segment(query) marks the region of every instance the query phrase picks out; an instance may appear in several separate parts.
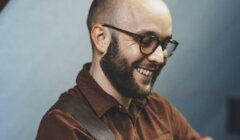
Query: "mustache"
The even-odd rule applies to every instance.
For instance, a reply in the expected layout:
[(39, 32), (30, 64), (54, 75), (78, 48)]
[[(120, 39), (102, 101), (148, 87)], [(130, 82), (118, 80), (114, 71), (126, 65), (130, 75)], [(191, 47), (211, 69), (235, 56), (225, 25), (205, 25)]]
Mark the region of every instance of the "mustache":
[(141, 59), (133, 63), (133, 67), (140, 67), (148, 69), (155, 71), (160, 71), (165, 65), (165, 63), (162, 63), (158, 65), (158, 64), (152, 62), (146, 63), (142, 63), (142, 62), (144, 58), (142, 59)]

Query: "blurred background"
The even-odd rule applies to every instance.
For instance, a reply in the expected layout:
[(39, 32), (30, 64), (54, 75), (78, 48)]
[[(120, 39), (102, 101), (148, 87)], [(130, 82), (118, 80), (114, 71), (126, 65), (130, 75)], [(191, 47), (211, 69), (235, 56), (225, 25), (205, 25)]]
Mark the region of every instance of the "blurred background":
[[(91, 61), (91, 48), (86, 23), (86, 19), (91, 0), (14, 0), (10, 0), (5, 7), (0, 13), (0, 140), (31, 140), (35, 139), (39, 123), (42, 117), (52, 104), (58, 99), (59, 95), (75, 85), (75, 78), (85, 62)], [(240, 31), (240, 0), (166, 0), (172, 14), (173, 20), (173, 37), (181, 43), (174, 55), (169, 61), (155, 84), (154, 90), (160, 93), (179, 109), (197, 131), (203, 136), (210, 136), (217, 140), (240, 140), (240, 134), (235, 131), (228, 131), (230, 110), (229, 105), (230, 100), (240, 100), (240, 39), (239, 35)], [(240, 112), (240, 108), (235, 108), (235, 112)], [(6, 0), (0, 0), (2, 5)]]

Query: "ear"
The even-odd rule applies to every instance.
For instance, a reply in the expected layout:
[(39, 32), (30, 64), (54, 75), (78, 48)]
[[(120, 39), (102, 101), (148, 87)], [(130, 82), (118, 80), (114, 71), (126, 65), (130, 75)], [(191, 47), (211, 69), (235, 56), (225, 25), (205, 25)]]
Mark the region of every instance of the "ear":
[(94, 25), (91, 31), (91, 37), (93, 42), (95, 46), (95, 48), (99, 53), (104, 54), (107, 50), (111, 40), (111, 36), (109, 31), (101, 25), (99, 24), (95, 24), (97, 25)]

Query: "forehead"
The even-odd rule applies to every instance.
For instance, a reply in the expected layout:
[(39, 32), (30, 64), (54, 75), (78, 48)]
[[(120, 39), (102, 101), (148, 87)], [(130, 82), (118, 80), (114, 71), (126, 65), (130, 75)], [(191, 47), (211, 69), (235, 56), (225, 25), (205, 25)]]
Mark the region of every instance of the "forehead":
[(170, 36), (172, 33), (172, 21), (170, 13), (165, 3), (160, 0), (137, 0), (139, 1), (134, 0), (130, 1), (124, 7), (122, 14), (124, 14), (124, 22), (125, 23), (121, 22), (121, 27), (130, 31), (134, 32), (138, 32), (149, 31), (154, 32), (160, 36), (161, 37)]

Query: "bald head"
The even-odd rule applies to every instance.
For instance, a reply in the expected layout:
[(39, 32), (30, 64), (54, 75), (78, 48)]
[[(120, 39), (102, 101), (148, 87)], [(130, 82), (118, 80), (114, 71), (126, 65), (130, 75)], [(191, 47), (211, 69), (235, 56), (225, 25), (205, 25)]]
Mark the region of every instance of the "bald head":
[(87, 22), (88, 28), (90, 32), (94, 24), (103, 24), (105, 23), (113, 25), (120, 27), (122, 27), (117, 25), (119, 25), (126, 24), (130, 22), (136, 24), (134, 25), (138, 25), (145, 26), (142, 21), (144, 20), (148, 22), (152, 22), (154, 20), (160, 20), (164, 19), (170, 21), (165, 24), (171, 24), (171, 18), (170, 13), (165, 3), (161, 0), (93, 0), (92, 4), (89, 11)]
[(128, 3), (128, 7), (124, 9), (126, 17), (125, 17), (127, 22), (124, 22), (123, 27), (122, 28), (130, 30), (135, 32), (139, 30), (143, 30), (147, 31), (147, 30), (156, 32), (157, 34), (165, 36), (165, 35), (170, 34), (171, 34), (172, 30), (172, 21), (170, 12), (166, 4), (161, 0), (130, 0)]
[(117, 12), (119, 8), (119, 1), (122, 1), (120, 0), (93, 0), (93, 1), (90, 8), (87, 20), (87, 25), (90, 33), (93, 26), (93, 25), (98, 24), (103, 24), (105, 22), (109, 23), (113, 23), (114, 21), (114, 16)]

